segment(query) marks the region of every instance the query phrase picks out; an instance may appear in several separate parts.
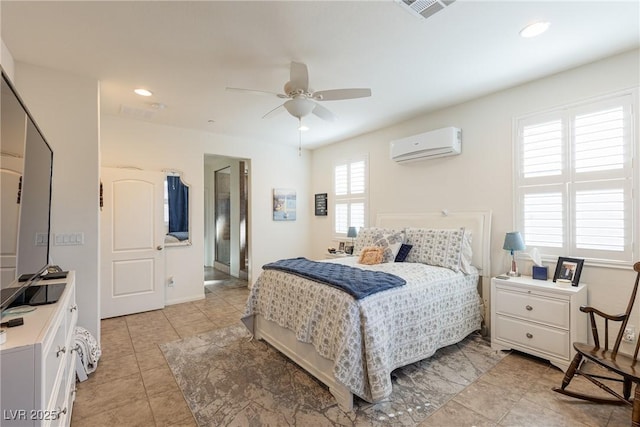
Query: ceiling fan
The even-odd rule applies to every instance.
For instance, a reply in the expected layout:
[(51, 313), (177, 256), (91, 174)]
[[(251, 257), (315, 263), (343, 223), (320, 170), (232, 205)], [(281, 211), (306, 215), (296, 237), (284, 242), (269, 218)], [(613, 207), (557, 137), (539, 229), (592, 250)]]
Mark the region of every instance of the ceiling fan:
[(371, 89), (367, 88), (358, 88), (338, 89), (315, 91), (309, 88), (308, 79), (308, 69), (306, 65), (302, 63), (292, 61), (290, 67), (290, 79), (284, 86), (284, 93), (276, 93), (258, 90), (229, 87), (225, 88), (229, 91), (235, 91), (248, 92), (266, 95), (272, 95), (282, 99), (287, 99), (287, 101), (265, 114), (262, 118), (267, 118), (276, 114), (283, 107), (293, 116), (300, 120), (305, 116), (313, 114), (325, 120), (331, 121), (335, 120), (334, 114), (316, 101), (325, 101), (342, 100), (366, 97), (371, 96)]

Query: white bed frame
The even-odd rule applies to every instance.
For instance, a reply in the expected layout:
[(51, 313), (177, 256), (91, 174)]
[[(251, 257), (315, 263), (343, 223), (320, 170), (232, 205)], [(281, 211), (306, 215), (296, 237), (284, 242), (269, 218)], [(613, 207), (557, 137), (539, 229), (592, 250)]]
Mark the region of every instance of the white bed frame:
[[(490, 253), (491, 211), (463, 212), (453, 212), (443, 211), (435, 213), (407, 214), (398, 214), (386, 213), (378, 214), (376, 223), (378, 227), (401, 229), (406, 227), (451, 228), (463, 227), (472, 233), (473, 264), (479, 271), (481, 277), (490, 277)], [(353, 411), (353, 395), (348, 388), (337, 381), (333, 375), (333, 361), (320, 356), (312, 345), (297, 341), (295, 333), (261, 317), (256, 315), (254, 321), (254, 328), (255, 338), (264, 340), (288, 357), (327, 386), (343, 411), (348, 412)]]

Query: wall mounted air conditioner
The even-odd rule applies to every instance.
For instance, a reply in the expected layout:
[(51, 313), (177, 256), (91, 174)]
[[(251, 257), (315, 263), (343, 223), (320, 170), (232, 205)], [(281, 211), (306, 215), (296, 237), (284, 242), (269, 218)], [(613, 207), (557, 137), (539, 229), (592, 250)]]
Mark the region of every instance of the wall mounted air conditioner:
[(399, 163), (438, 158), (448, 156), (457, 155), (461, 153), (461, 130), (454, 127), (448, 127), (392, 141), (390, 144), (390, 153), (391, 159)]

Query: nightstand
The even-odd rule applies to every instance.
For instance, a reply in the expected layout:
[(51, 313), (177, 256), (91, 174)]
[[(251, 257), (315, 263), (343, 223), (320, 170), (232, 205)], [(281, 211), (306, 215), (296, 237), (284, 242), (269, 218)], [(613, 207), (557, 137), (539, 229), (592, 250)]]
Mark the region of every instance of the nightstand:
[(325, 255), (325, 259), (329, 259), (342, 258), (352, 256), (352, 255), (342, 252), (337, 252), (335, 253), (326, 253)]
[(527, 276), (506, 279), (492, 278), (491, 283), (491, 347), (496, 350), (505, 350), (514, 349), (549, 360), (554, 365), (565, 371), (576, 353), (571, 344), (576, 341), (587, 342), (588, 316), (579, 311), (579, 307), (587, 304), (587, 287), (584, 283), (578, 286), (560, 286), (551, 281), (535, 280)]

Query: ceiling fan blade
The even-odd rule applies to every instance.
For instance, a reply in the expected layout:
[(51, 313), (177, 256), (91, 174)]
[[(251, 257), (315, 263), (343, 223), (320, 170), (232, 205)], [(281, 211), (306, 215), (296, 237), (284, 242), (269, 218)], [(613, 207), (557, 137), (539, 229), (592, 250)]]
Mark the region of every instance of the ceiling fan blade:
[(227, 87), (226, 86), (226, 91), (235, 92), (240, 92), (260, 95), (271, 96), (276, 96), (279, 98), (287, 98), (287, 96), (283, 94), (279, 94), (271, 92), (259, 90), (241, 88)]
[(321, 101), (337, 100), (341, 100), (358, 98), (367, 97), (371, 96), (371, 89), (367, 88), (351, 88), (349, 89), (339, 89), (319, 91), (313, 93), (313, 99)]
[(319, 104), (316, 103), (316, 104), (312, 112), (314, 114), (324, 120), (329, 121), (334, 121), (335, 117), (333, 113), (323, 106)]
[(276, 115), (284, 110), (283, 106), (285, 105), (283, 104), (282, 104), (267, 112), (262, 118), (264, 119), (272, 117)]
[(290, 79), (289, 84), (293, 90), (301, 89), (308, 92), (308, 69), (306, 65), (302, 63), (292, 61), (290, 68)]

